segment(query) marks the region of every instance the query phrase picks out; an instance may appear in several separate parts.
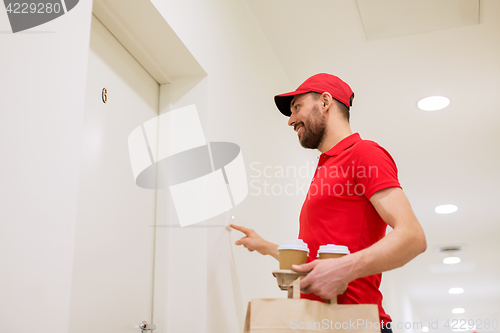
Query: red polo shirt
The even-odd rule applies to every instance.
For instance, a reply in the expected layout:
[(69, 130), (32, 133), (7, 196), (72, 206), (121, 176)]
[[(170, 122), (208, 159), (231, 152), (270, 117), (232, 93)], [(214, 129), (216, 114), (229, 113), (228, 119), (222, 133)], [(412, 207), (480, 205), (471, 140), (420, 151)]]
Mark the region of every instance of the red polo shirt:
[[(308, 262), (315, 260), (319, 246), (328, 244), (347, 245), (351, 253), (359, 251), (370, 246), (385, 236), (387, 225), (379, 215), (369, 200), (374, 193), (380, 190), (391, 187), (401, 187), (398, 180), (395, 162), (386, 150), (373, 141), (362, 140), (359, 134), (355, 133), (345, 138), (328, 151), (320, 155), (318, 165), (300, 214), (300, 225), (299, 238), (308, 244), (310, 251)], [(347, 290), (344, 294), (338, 296), (338, 304), (378, 304), (380, 319), (386, 323), (391, 321), (390, 317), (381, 306), (382, 295), (379, 289), (382, 273), (354, 280), (349, 283)], [(323, 300), (315, 294), (303, 294), (301, 297), (316, 300)]]

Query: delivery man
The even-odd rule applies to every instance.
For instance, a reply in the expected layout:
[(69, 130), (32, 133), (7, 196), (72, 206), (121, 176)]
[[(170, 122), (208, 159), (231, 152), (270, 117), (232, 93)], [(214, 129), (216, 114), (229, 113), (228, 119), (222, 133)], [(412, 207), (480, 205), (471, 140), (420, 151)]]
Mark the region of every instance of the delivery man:
[[(294, 91), (275, 96), (275, 103), (282, 114), (289, 117), (288, 123), (296, 132), (301, 145), (309, 149), (318, 149), (321, 153), (316, 170), (300, 213), (299, 238), (308, 244), (310, 250), (308, 263), (291, 267), (298, 272), (310, 272), (301, 282), (302, 297), (315, 300), (333, 299), (336, 295), (339, 304), (378, 304), (382, 333), (390, 332), (391, 317), (382, 308), (382, 295), (379, 290), (382, 272), (403, 266), (426, 249), (425, 235), (398, 180), (396, 165), (390, 154), (375, 142), (361, 139), (358, 133), (352, 133), (349, 122), (349, 114), (354, 94), (349, 86), (339, 78), (333, 75), (322, 73), (310, 77)], [(278, 259), (277, 245), (263, 239), (253, 230), (241, 226), (231, 225), (246, 235), (235, 243), (244, 246), (250, 251), (256, 251), (264, 255), (270, 255)], [(319, 245), (334, 244), (348, 246), (351, 254), (341, 258), (316, 260)], [(394, 229), (386, 235), (387, 225)]]

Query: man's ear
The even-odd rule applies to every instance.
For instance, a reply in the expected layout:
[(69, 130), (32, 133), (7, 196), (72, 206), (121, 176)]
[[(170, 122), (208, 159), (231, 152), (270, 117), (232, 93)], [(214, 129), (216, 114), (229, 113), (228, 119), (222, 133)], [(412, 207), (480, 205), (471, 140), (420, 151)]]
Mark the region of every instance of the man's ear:
[(333, 102), (333, 99), (330, 93), (326, 92), (325, 92), (320, 96), (323, 109), (324, 110), (328, 110), (331, 106)]

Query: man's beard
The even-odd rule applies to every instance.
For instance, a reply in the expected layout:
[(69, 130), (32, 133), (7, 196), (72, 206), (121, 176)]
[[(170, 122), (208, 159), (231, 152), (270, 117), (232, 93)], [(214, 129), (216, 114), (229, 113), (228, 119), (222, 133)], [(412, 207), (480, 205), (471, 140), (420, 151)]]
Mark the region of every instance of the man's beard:
[(326, 123), (325, 125), (324, 115), (322, 115), (317, 105), (315, 105), (309, 116), (306, 121), (307, 124), (303, 124), (302, 134), (299, 139), (301, 146), (307, 149), (317, 149), (324, 137), (326, 129)]

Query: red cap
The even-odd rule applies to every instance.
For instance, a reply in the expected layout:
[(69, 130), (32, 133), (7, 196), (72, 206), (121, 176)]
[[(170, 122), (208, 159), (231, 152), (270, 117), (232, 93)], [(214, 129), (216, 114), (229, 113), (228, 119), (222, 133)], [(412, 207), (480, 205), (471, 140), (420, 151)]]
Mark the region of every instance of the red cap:
[(325, 92), (330, 93), (332, 97), (345, 105), (349, 109), (352, 104), (352, 99), (354, 98), (354, 94), (349, 85), (334, 75), (324, 73), (320, 73), (312, 76), (303, 82), (295, 91), (274, 96), (275, 103), (281, 113), (288, 117), (291, 115), (290, 104), (294, 96), (310, 92), (316, 92), (321, 94)]

